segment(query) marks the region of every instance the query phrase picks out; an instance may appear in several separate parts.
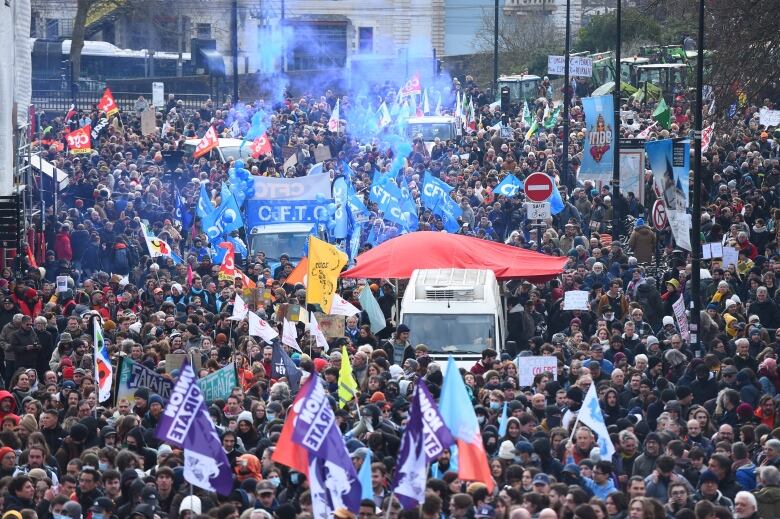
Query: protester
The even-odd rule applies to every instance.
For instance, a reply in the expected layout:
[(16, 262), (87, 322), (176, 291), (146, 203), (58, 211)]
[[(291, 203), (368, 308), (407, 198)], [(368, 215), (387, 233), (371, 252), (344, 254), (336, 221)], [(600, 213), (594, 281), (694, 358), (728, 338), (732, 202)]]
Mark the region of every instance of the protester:
[[(555, 95), (547, 77), (537, 99), (502, 114), (472, 81), (453, 81), (442, 94), (442, 111), (453, 113), (474, 100), (473, 126), (453, 141), (413, 142), (406, 148), (390, 143), (394, 128), (362, 130), (354, 122), (380, 108), (361, 98), (317, 92), (234, 106), (209, 102), (193, 112), (171, 93), (156, 136), (140, 134), (140, 117), (150, 106), (142, 96), (95, 140), (90, 154), (74, 155), (57, 146), (72, 122), (58, 116), (45, 121), (51, 141), (42, 150), (71, 179), (55, 210), (47, 204), (42, 235), (29, 238), (32, 255), (18, 254), (15, 266), (0, 275), (4, 391), (0, 391), (0, 468), (4, 517), (140, 517), (321, 518), (324, 480), (330, 496), (343, 483), (344, 502), (327, 504), (332, 515), (343, 519), (391, 517), (437, 517), (511, 519), (526, 517), (709, 517), (723, 506), (735, 517), (774, 519), (779, 484), (780, 450), (777, 434), (780, 268), (780, 151), (778, 130), (761, 124), (757, 106), (742, 106), (704, 152), (702, 185), (706, 242), (737, 253), (730, 265), (723, 256), (704, 260), (700, 292), (693, 292), (689, 257), (668, 229), (657, 231), (646, 224), (657, 196), (651, 173), (643, 177), (643, 194), (614, 192), (582, 170), (585, 134), (582, 100), (574, 96), (566, 172), (562, 163), (563, 120), (546, 105)], [(367, 211), (356, 233), (360, 252), (406, 231), (370, 194), (385, 173), (407, 192), (418, 230), (449, 231), (569, 259), (556, 280), (507, 281), (509, 340), (503, 344), (484, 345), (460, 368), (448, 366), (446, 352), (418, 342), (424, 328), (397, 322), (395, 286), (383, 278), (334, 286), (345, 307), (338, 330), (306, 300), (307, 287), (291, 259), (304, 251), (279, 250), (279, 265), (268, 260), (274, 244), (253, 238), (243, 225), (214, 237), (209, 221), (232, 197), (237, 205), (252, 176), (301, 177), (316, 167), (332, 178), (345, 178)], [(265, 133), (271, 148), (256, 159), (221, 161), (216, 154), (167, 162), (172, 151), (213, 128), (219, 136), (254, 135), (259, 117)], [(562, 209), (540, 226), (532, 227), (520, 195), (503, 196), (497, 186), (514, 174), (518, 181), (543, 170), (558, 183)], [(632, 115), (617, 135), (654, 141), (689, 135), (692, 106), (682, 97), (673, 100), (677, 123), (651, 128), (656, 103), (631, 99), (621, 108)], [(191, 372), (205, 403), (197, 430), (213, 430), (193, 444), (161, 438), (180, 406), (174, 392)], [(297, 459), (308, 406), (292, 402), (316, 393), (333, 422), (331, 449), (311, 450), (304, 461)], [(407, 470), (413, 459), (408, 443), (419, 413), (425, 387), (431, 394), (422, 416), (442, 415), (435, 443), (425, 442), (422, 470)], [(521, 387), (518, 374), (527, 356), (557, 358), (557, 369)], [(454, 218), (425, 204), (431, 176), (449, 188)], [(685, 309), (693, 297), (702, 304), (701, 345), (687, 324)], [(407, 109), (387, 84), (373, 89), (395, 116)], [(563, 299), (570, 290), (586, 291), (587, 309), (564, 310)], [(308, 462), (332, 451), (335, 457), (315, 470)], [(346, 126), (328, 127), (337, 105)], [(457, 401), (448, 400), (454, 379), (463, 388)], [(100, 121), (101, 112), (85, 110), (78, 119)], [(619, 241), (612, 238), (613, 214), (620, 217)], [(473, 453), (485, 456), (485, 472), (479, 472)], [(469, 415), (472, 420), (452, 428), (453, 419)], [(332, 158), (316, 163), (324, 147)], [(423, 498), (409, 502), (410, 487)], [(434, 448), (458, 441), (458, 449)]]

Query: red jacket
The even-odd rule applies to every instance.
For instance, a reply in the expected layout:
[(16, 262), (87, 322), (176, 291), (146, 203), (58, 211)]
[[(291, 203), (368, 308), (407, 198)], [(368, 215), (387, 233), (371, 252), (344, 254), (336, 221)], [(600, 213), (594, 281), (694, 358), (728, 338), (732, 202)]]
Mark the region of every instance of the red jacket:
[(65, 259), (72, 262), (73, 255), (71, 241), (69, 234), (63, 231), (57, 232), (54, 248), (55, 255), (58, 260)]

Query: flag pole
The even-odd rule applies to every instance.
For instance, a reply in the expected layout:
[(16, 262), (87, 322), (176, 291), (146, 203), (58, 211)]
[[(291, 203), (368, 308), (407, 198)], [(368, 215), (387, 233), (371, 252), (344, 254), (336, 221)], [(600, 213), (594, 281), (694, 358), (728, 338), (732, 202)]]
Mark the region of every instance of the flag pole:
[(387, 510), (385, 512), (385, 518), (383, 519), (389, 519), (390, 515), (390, 511), (392, 507), (394, 498), (394, 490), (392, 490), (388, 502)]

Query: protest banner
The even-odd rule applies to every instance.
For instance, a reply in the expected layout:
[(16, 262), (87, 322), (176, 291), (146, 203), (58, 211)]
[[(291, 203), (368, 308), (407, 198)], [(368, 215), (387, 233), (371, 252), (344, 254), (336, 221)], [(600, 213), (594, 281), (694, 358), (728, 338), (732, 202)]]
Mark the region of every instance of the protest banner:
[(207, 403), (216, 400), (225, 399), (230, 395), (232, 390), (238, 385), (235, 366), (232, 362), (226, 366), (198, 380), (197, 383), (201, 390)]
[(119, 377), (117, 388), (116, 401), (124, 399), (128, 400), (132, 405), (135, 401), (134, 392), (140, 388), (147, 388), (151, 393), (160, 395), (165, 402), (169, 399), (173, 386), (173, 382), (162, 375), (157, 373), (141, 364), (136, 362), (126, 356), (121, 361)]

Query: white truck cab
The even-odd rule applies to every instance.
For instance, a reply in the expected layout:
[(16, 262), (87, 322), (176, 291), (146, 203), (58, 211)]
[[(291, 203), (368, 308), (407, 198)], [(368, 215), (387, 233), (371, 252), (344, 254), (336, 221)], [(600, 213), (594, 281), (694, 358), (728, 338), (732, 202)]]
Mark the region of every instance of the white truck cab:
[(265, 253), (267, 262), (273, 271), (280, 263), (281, 254), (288, 254), (291, 263), (296, 264), (300, 261), (306, 243), (312, 228), (312, 223), (287, 223), (285, 224), (274, 224), (255, 226), (250, 231), (248, 239), (248, 248), (250, 257), (254, 258), (255, 254), (261, 251)]
[(410, 339), (413, 344), (425, 344), (431, 356), (441, 365), (446, 364), (447, 356), (452, 355), (459, 367), (469, 368), (480, 358), (483, 349), (490, 348), (500, 352), (506, 335), (505, 320), (499, 287), (494, 273), (490, 270), (464, 269), (420, 269), (413, 272), (402, 299), (400, 321), (410, 327)]
[(424, 142), (429, 153), (433, 147), (435, 139), (438, 138), (443, 142), (456, 139), (462, 135), (462, 130), (459, 118), (452, 116), (423, 116), (421, 117), (410, 117), (407, 122), (407, 135), (412, 139), (421, 137)]

